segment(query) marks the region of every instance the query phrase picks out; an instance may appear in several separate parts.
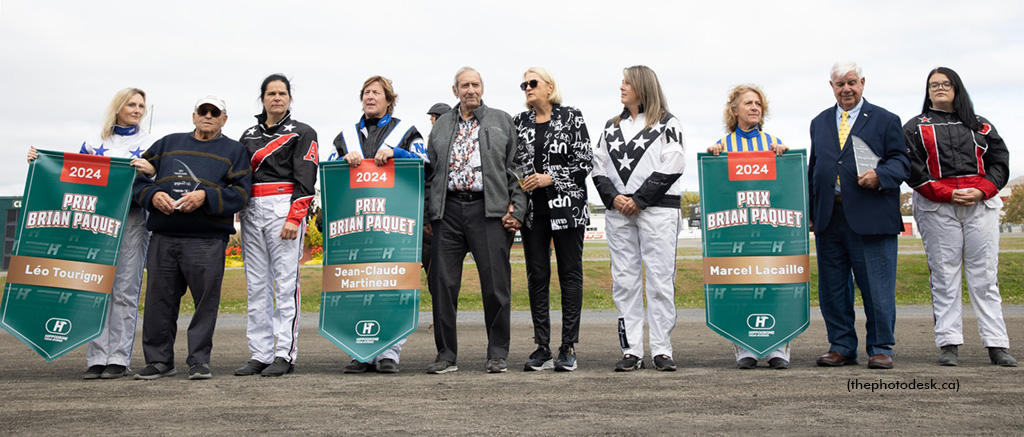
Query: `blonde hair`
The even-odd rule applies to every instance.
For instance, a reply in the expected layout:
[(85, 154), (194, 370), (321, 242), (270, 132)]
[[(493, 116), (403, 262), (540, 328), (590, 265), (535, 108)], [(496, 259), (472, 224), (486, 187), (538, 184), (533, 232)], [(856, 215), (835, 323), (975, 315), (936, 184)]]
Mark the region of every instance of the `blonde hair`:
[(733, 111), (739, 107), (740, 101), (740, 97), (748, 91), (752, 91), (756, 93), (761, 101), (761, 117), (757, 124), (758, 129), (762, 128), (765, 120), (769, 114), (768, 100), (763, 92), (758, 86), (752, 84), (736, 85), (730, 90), (728, 100), (723, 113), (723, 119), (727, 133), (734, 132), (738, 126), (738, 119)]
[[(623, 69), (623, 73), (626, 81), (639, 96), (645, 115), (645, 129), (648, 129), (661, 121), (664, 116), (669, 113), (667, 100), (663, 93), (655, 72), (647, 66), (637, 65)], [(612, 120), (617, 127), (621, 119), (621, 113)]]
[[(553, 89), (552, 93), (548, 96), (548, 101), (553, 105), (562, 103), (562, 95), (560, 89), (551, 73), (546, 69), (539, 67), (530, 67), (523, 75), (524, 80), (527, 73), (533, 73), (540, 77), (543, 81), (552, 85)], [(528, 101), (524, 105), (529, 109), (534, 109)]]
[(379, 75), (376, 75), (369, 78), (364, 82), (359, 95), (360, 101), (362, 100), (362, 96), (368, 86), (375, 82), (380, 83), (387, 101), (388, 101), (387, 114), (392, 114), (397, 103), (398, 96), (394, 91), (391, 80)]
[[(118, 115), (121, 110), (134, 95), (141, 95), (145, 102), (146, 95), (143, 90), (136, 88), (124, 88), (116, 93), (105, 111), (102, 126), (101, 135), (101, 139), (106, 140), (112, 135), (114, 126), (116, 125)], [(143, 104), (143, 117), (146, 113), (146, 108)]]

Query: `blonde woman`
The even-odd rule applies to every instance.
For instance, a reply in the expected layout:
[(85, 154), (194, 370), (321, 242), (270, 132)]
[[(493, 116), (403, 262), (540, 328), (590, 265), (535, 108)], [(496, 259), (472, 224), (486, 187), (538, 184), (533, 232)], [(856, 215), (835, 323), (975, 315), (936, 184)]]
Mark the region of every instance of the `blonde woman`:
[[(108, 311), (106, 324), (98, 337), (88, 343), (86, 355), (88, 367), (82, 379), (116, 379), (128, 374), (135, 334), (139, 300), (146, 255), (149, 244), (150, 234), (146, 227), (147, 212), (133, 201), (125, 221)], [(125, 88), (116, 93), (106, 110), (102, 128), (97, 136), (82, 143), (79, 153), (122, 158), (132, 158), (131, 165), (146, 173), (152, 173), (152, 168), (148, 162), (138, 158), (153, 144), (153, 139), (138, 126), (146, 111), (146, 96), (144, 91), (136, 88)], [(29, 163), (37, 158), (38, 154), (33, 146), (28, 153)]]
[[(723, 118), (728, 134), (706, 150), (716, 156), (721, 152), (772, 151), (781, 156), (788, 148), (777, 138), (762, 131), (761, 129), (768, 114), (768, 101), (761, 89), (755, 85), (738, 85), (730, 90)], [(765, 357), (771, 369), (789, 369), (790, 349), (788, 343), (770, 353)], [(757, 366), (757, 357), (750, 351), (735, 345), (737, 368), (742, 369), (751, 369)]]
[(643, 355), (644, 293), (646, 293), (650, 348), (655, 368), (664, 371), (676, 371), (670, 336), (676, 321), (674, 301), (675, 252), (681, 221), (680, 211), (681, 187), (679, 180), (685, 166), (685, 148), (680, 121), (668, 111), (667, 102), (654, 72), (646, 66), (634, 66), (625, 69), (620, 89), (620, 100), (624, 106), (622, 112), (607, 122), (594, 151), (593, 179), (607, 211), (605, 216), (613, 280), (612, 295), (620, 314), (618, 321), (619, 343), (624, 356), (615, 366), (615, 371), (631, 371), (644, 367)]
[[(513, 117), (519, 139), (518, 160), (530, 170), (522, 183), (528, 198), (525, 222), (521, 230), (525, 255), (531, 313), (534, 327), (534, 340), (538, 347), (524, 367), (525, 372), (553, 368), (557, 371), (571, 371), (577, 368), (575, 346), (578, 342), (583, 283), (582, 256), (585, 227), (590, 223), (585, 181), (593, 166), (589, 134), (581, 112), (575, 108), (562, 105), (561, 91), (550, 73), (542, 68), (533, 67), (525, 72), (520, 87), (524, 92), (528, 110)], [(550, 247), (553, 243), (556, 254), (562, 306), (562, 326), (561, 343), (555, 361), (549, 346), (550, 336), (549, 302), (551, 271)]]

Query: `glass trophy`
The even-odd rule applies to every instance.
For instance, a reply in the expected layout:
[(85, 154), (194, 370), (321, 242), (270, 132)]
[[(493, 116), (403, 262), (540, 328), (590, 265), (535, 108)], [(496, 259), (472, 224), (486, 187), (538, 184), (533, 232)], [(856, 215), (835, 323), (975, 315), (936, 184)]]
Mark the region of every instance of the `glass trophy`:
[(194, 173), (189, 166), (179, 159), (175, 159), (174, 162), (173, 174), (175, 179), (172, 183), (171, 191), (177, 194), (177, 198), (175, 201), (175, 209), (180, 209), (182, 205), (181, 198), (186, 194), (195, 191), (201, 184), (200, 180)]
[(865, 173), (866, 171), (875, 169), (879, 163), (880, 159), (871, 149), (867, 143), (857, 136), (851, 136), (853, 150), (857, 167), (857, 174), (859, 175)]

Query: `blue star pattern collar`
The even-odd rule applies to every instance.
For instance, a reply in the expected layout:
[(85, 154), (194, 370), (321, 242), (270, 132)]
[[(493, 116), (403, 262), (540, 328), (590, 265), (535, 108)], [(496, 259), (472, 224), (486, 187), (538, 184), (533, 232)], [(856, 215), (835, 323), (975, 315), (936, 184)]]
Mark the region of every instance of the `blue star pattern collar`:
[(129, 136), (134, 135), (140, 131), (138, 125), (133, 126), (129, 127), (123, 127), (115, 125), (113, 128), (113, 133), (117, 135), (124, 136)]

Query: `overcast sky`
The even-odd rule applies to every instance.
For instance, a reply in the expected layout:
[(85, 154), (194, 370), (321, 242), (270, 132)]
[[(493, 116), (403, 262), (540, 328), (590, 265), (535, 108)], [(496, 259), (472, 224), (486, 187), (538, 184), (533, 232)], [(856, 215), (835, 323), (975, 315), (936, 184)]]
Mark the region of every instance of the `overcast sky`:
[(684, 189), (697, 191), (696, 155), (723, 135), (721, 116), (728, 88), (739, 83), (757, 83), (767, 92), (772, 112), (764, 130), (781, 138), (791, 148), (807, 148), (809, 120), (836, 102), (827, 81), (831, 65), (846, 58), (861, 63), (866, 79), (865, 98), (897, 114), (904, 122), (921, 111), (927, 72), (938, 65), (954, 68), (962, 77), (979, 113), (989, 118), (1011, 148), (1011, 178), (1024, 174), (1021, 125), (1014, 114), (1024, 88), (1024, 5), (1012, 1), (981, 2), (801, 1), (779, 2), (610, 2), (606, 1), (474, 2), (420, 1), (343, 2), (191, 1), (149, 2), (0, 0), (0, 81), (5, 101), (0, 104), (0, 161), (0, 195), (22, 195), (27, 167), (23, 156), (30, 145), (49, 150), (77, 151), (84, 138), (96, 135), (105, 107), (118, 89), (131, 86), (145, 89), (153, 106), (152, 134), (158, 136), (192, 130), (190, 115), (196, 98), (213, 93), (227, 101), (229, 118), (224, 134), (237, 139), (259, 110), (259, 84), (268, 74), (280, 72), (293, 79), (293, 116), (317, 129), (322, 146), (329, 146), (339, 130), (356, 122), (362, 110), (357, 96), (363, 80), (376, 73), (391, 78), (400, 97), (395, 115), (430, 131), (426, 111), (435, 101), (456, 102), (450, 87), (455, 70), (467, 64), (483, 73), (485, 104), (514, 114), (525, 109), (519, 85), (524, 70), (532, 65), (548, 68), (562, 86), (565, 103), (582, 109), (593, 137), (621, 107), (618, 90), (623, 67), (645, 63), (657, 72), (672, 111), (684, 125), (688, 164), (683, 178)]

